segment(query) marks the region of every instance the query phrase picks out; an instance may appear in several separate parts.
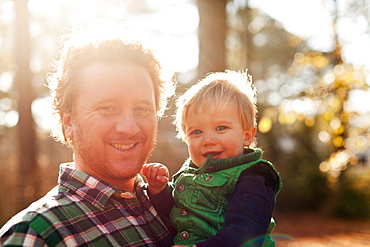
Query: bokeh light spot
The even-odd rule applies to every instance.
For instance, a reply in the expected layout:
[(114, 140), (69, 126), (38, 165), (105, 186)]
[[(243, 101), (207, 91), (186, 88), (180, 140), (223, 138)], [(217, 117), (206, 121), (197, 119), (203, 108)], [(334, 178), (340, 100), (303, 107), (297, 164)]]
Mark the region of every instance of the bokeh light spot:
[(267, 117), (264, 117), (259, 121), (258, 128), (261, 133), (266, 133), (270, 131), (272, 127), (272, 123), (271, 119)]

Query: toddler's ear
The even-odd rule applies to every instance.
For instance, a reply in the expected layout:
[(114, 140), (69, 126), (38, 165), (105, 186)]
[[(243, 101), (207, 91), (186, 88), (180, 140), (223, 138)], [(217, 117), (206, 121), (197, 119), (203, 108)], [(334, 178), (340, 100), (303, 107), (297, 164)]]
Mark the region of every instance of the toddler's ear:
[(255, 128), (254, 126), (250, 128), (245, 130), (244, 133), (244, 145), (245, 147), (249, 147), (253, 142), (254, 138), (256, 134), (256, 129), (257, 131), (256, 126)]

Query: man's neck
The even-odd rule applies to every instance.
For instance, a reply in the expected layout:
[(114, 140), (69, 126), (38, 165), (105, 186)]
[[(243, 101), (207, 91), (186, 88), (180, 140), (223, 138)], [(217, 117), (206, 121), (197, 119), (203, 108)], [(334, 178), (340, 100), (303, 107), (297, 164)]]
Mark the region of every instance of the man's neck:
[(93, 169), (89, 169), (89, 167), (87, 166), (83, 166), (79, 165), (79, 163), (75, 161), (75, 169), (85, 173), (112, 186), (117, 188), (123, 190), (134, 192), (135, 188), (134, 189), (135, 183), (135, 179), (136, 177), (124, 179), (118, 179), (110, 177), (103, 176), (102, 174), (98, 172)]

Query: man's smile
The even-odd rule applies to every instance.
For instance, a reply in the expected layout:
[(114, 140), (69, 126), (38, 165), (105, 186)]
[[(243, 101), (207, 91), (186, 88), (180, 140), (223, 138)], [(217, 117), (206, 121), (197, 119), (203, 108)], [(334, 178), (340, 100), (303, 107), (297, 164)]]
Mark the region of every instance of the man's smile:
[(136, 145), (135, 143), (131, 144), (125, 144), (127, 145), (123, 144), (117, 144), (114, 143), (110, 144), (111, 146), (119, 150), (126, 150), (131, 148), (135, 146)]

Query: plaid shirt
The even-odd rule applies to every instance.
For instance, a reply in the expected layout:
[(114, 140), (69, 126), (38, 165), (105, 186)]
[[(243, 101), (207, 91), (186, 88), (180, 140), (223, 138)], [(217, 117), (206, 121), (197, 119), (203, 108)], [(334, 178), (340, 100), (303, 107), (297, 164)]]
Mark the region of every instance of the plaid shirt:
[(110, 186), (80, 171), (74, 170), (66, 164), (62, 164), (59, 177), (59, 184), (46, 195), (12, 218), (0, 231), (0, 246), (7, 246), (135, 246), (172, 246), (173, 235), (166, 226), (170, 227), (167, 221), (162, 221), (144, 193), (144, 189), (138, 181), (136, 185), (136, 194), (126, 193)]

